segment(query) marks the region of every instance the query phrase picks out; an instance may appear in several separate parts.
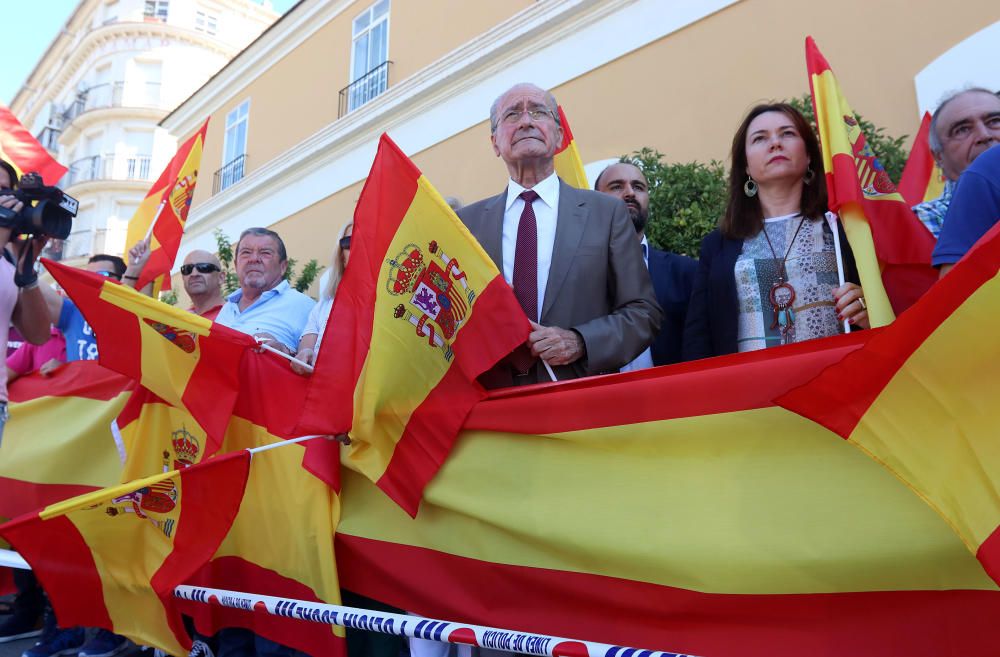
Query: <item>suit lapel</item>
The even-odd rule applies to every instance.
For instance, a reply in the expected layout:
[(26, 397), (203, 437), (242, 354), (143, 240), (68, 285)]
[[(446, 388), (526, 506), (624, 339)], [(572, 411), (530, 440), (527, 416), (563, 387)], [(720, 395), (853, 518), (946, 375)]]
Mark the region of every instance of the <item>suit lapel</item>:
[(505, 204), (507, 193), (506, 188), (500, 195), (493, 197), (488, 201), (483, 209), (483, 225), (485, 229), (479, 235), (481, 239), (480, 244), (497, 266), (503, 276), (502, 234), (505, 210)]
[(589, 214), (585, 201), (577, 191), (560, 179), (560, 192), (557, 216), (557, 223), (552, 255), (542, 309), (540, 316), (543, 323), (559, 295), (559, 291), (565, 280), (585, 230)]

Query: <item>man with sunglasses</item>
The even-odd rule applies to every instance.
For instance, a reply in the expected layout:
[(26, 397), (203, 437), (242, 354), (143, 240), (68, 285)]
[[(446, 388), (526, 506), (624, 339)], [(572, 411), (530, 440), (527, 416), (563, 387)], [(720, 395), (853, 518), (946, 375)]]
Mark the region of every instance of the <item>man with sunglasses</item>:
[(180, 269), (183, 280), (183, 286), (191, 301), (189, 311), (214, 321), (224, 303), (222, 288), (224, 277), (219, 259), (213, 254), (203, 250), (195, 250), (187, 255)]
[[(66, 362), (81, 360), (96, 360), (98, 356), (97, 344), (93, 331), (73, 302), (69, 299), (61, 296), (51, 287), (43, 285), (41, 288), (49, 309), (49, 313), (53, 323), (63, 334), (66, 340)], [(126, 270), (125, 263), (121, 257), (104, 254), (96, 254), (89, 259), (85, 269), (115, 281), (121, 282)]]

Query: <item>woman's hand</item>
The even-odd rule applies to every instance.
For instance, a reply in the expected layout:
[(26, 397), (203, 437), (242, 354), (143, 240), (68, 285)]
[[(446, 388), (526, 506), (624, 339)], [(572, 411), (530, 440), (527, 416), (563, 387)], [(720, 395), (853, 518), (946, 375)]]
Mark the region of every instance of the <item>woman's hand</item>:
[[(311, 347), (300, 347), (299, 351), (295, 354), (295, 358), (300, 361), (304, 361), (310, 365), (314, 365), (315, 357), (315, 350)], [(295, 361), (290, 361), (291, 369), (296, 373), (303, 376), (308, 376), (312, 374), (312, 368), (307, 368)]]
[(862, 288), (855, 283), (846, 283), (832, 291), (839, 320), (846, 320), (851, 324), (867, 329), (871, 327)]

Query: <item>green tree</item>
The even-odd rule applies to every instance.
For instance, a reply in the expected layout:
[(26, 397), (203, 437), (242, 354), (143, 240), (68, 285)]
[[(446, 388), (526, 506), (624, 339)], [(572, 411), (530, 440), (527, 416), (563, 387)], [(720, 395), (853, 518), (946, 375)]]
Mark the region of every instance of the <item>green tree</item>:
[(726, 172), (722, 163), (713, 160), (707, 164), (698, 162), (680, 163), (666, 163), (662, 153), (647, 147), (622, 158), (622, 161), (634, 164), (642, 169), (650, 185), (650, 219), (645, 233), (653, 246), (667, 251), (698, 257), (702, 237), (715, 228), (726, 207)]

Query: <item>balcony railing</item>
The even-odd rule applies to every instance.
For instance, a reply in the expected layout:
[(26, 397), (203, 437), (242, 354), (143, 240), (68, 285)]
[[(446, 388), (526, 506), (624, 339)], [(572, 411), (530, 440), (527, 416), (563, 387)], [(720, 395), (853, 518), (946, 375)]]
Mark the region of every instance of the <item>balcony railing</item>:
[(160, 97), (160, 84), (151, 82), (137, 83), (114, 82), (96, 85), (80, 93), (77, 97), (61, 115), (62, 124), (66, 125), (82, 113), (91, 110), (118, 107), (158, 108), (162, 105)]
[(387, 60), (339, 91), (339, 97), (338, 118), (362, 106), (384, 92), (388, 86), (389, 67), (394, 62)]
[(150, 173), (150, 155), (98, 155), (77, 160), (72, 163), (60, 184), (65, 187), (84, 182), (96, 180), (151, 180)]
[(229, 187), (242, 179), (244, 175), (244, 171), (247, 154), (242, 154), (226, 164), (215, 172), (213, 182), (213, 195)]
[(42, 129), (36, 137), (39, 142), (42, 146), (50, 151), (54, 152), (58, 150), (58, 138), (61, 132), (60, 128), (54, 125), (49, 125)]

